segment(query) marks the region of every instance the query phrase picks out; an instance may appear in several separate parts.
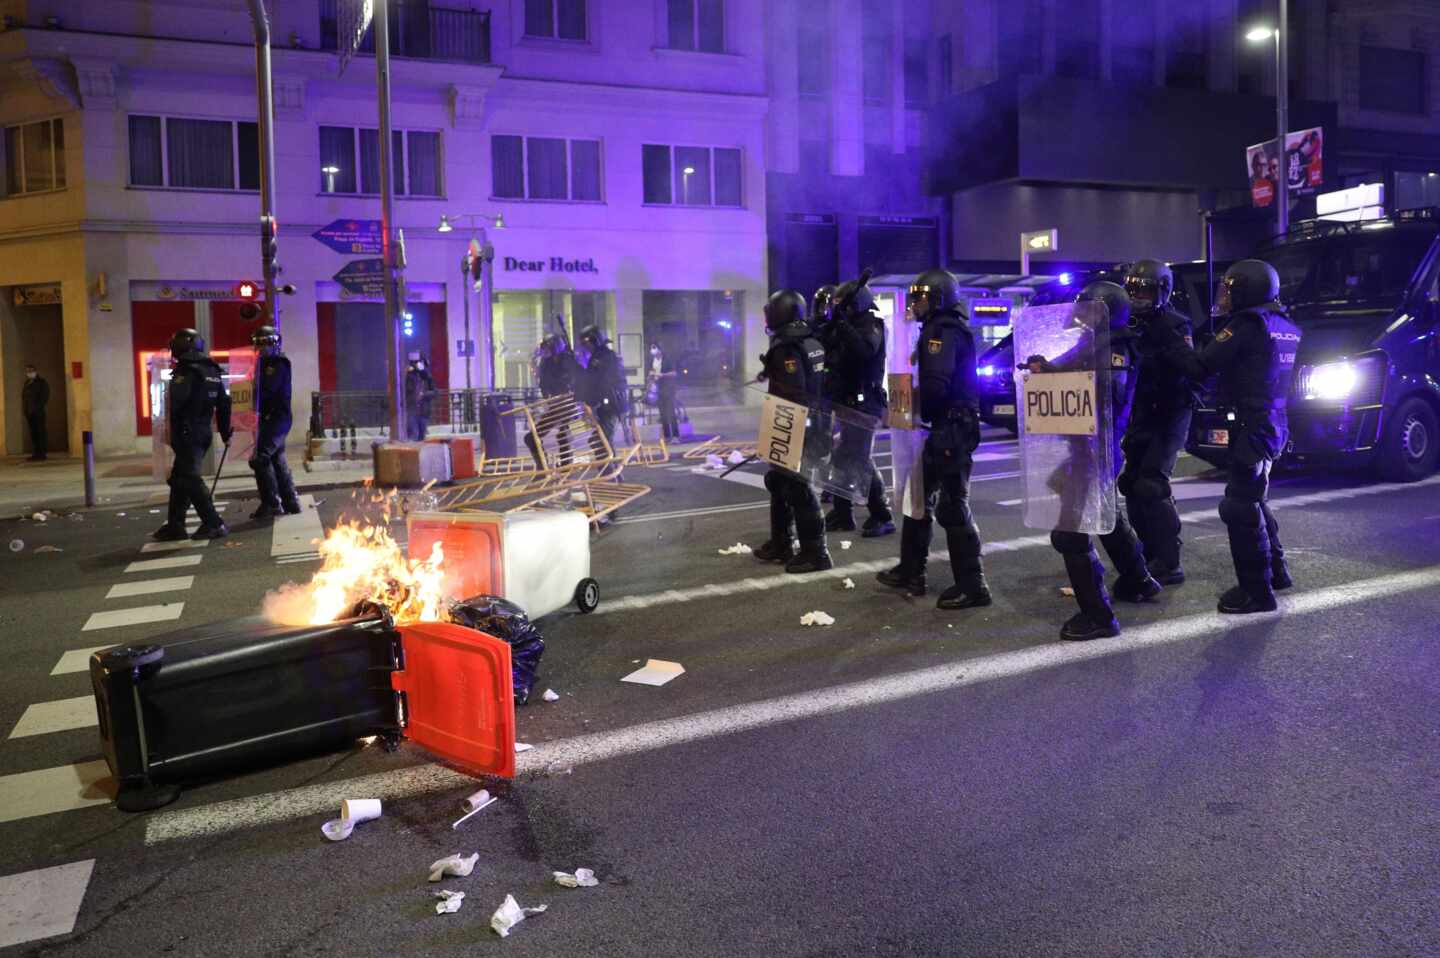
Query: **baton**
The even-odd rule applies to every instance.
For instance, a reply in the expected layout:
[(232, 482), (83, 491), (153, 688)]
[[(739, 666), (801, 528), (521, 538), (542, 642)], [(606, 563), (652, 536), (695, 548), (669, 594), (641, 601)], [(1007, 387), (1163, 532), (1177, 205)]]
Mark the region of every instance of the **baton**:
[(222, 456), (212, 483), (210, 494), (213, 501), (216, 486), (223, 470), (226, 458), (228, 454), (229, 442), (224, 445), (222, 452)]
[(724, 478), (737, 469), (759, 458), (758, 453), (747, 457), (740, 462), (733, 465), (720, 474), (719, 478)]

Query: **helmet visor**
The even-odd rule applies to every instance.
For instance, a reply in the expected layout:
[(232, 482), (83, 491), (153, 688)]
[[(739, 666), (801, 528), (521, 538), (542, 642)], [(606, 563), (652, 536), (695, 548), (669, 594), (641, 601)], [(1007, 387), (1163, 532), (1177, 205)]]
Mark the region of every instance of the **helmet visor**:
[(1131, 276), (1125, 279), (1124, 287), (1132, 302), (1135, 309), (1142, 311), (1152, 309), (1159, 303), (1159, 283), (1152, 279)]
[(923, 319), (933, 310), (936, 299), (936, 293), (934, 289), (927, 285), (916, 284), (911, 286), (908, 293), (908, 301), (909, 309), (917, 319)]

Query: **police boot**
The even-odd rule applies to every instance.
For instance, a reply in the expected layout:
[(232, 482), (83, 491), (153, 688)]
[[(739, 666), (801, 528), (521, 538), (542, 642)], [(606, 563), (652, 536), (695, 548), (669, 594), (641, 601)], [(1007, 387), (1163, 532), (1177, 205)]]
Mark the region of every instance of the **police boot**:
[(867, 503), (869, 515), (862, 528), (862, 538), (873, 538), (895, 533), (894, 517), (887, 500), (885, 487), (878, 475), (872, 474)]
[(290, 515), (301, 514), (302, 508), (297, 498), (295, 501), (287, 501), (282, 504), (282, 510), (285, 514)]
[(816, 539), (801, 539), (800, 552), (785, 565), (785, 572), (793, 574), (803, 574), (833, 569), (833, 561), (828, 551), (825, 538)]
[(790, 510), (778, 496), (772, 496), (770, 507), (770, 539), (752, 552), (759, 561), (788, 563), (794, 557), (790, 517)]
[(992, 599), (982, 570), (980, 537), (974, 526), (953, 526), (946, 529), (947, 541), (954, 584), (942, 593), (937, 603), (937, 608), (948, 610), (957, 610), (991, 605)]
[(280, 510), (267, 502), (262, 502), (258, 508), (251, 513), (250, 518), (253, 520), (262, 521), (273, 517), (280, 514)]
[(899, 564), (887, 571), (878, 572), (876, 579), (884, 586), (903, 590), (913, 596), (924, 596), (927, 590), (926, 572), (932, 529), (931, 523), (906, 516), (902, 520)]
[(1271, 571), (1271, 586), (1273, 591), (1283, 591), (1293, 587), (1293, 580), (1289, 572), (1287, 564), (1283, 556), (1272, 556)]
[(171, 525), (167, 522), (152, 533), (152, 538), (158, 541), (176, 541), (188, 538), (188, 534), (182, 526), (177, 528)]
[(1148, 562), (1148, 572), (1152, 579), (1162, 586), (1168, 587), (1183, 584), (1185, 580), (1185, 574), (1183, 568), (1178, 561), (1171, 564), (1164, 559), (1158, 557)]
[(1259, 561), (1236, 562), (1236, 570), (1239, 584), (1223, 593), (1217, 605), (1218, 611), (1225, 614), (1249, 614), (1275, 611), (1278, 607), (1270, 578), (1270, 561)]
[(213, 525), (202, 526), (189, 536), (192, 540), (220, 539), (228, 535), (228, 528), (222, 521)]
[(171, 488), (167, 509), (167, 518), (164, 524), (152, 534), (152, 538), (161, 541), (176, 541), (187, 538), (188, 534), (185, 529), (185, 521), (187, 509), (187, 501), (171, 479), (166, 482)]
[(837, 495), (833, 498), (833, 508), (825, 519), (825, 530), (830, 531), (855, 531), (857, 527), (853, 515), (853, 501)]
[(1081, 641), (1117, 636), (1120, 630), (1104, 586), (1104, 570), (1093, 550), (1082, 553), (1068, 553), (1063, 555), (1064, 564), (1080, 611), (1065, 623), (1059, 636), (1064, 640)]
[(1127, 602), (1138, 603), (1154, 598), (1161, 593), (1162, 587), (1149, 573), (1140, 545), (1123, 514), (1118, 515), (1115, 530), (1099, 538), (1119, 575), (1114, 584), (1112, 592), (1116, 599)]

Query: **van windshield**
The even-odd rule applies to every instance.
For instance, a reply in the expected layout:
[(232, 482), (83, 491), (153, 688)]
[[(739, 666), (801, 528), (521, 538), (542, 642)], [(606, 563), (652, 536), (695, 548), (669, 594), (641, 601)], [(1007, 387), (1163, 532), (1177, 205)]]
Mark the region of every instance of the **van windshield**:
[(1366, 231), (1281, 245), (1260, 253), (1260, 257), (1276, 268), (1281, 280), (1281, 301), (1289, 305), (1341, 301), (1381, 301), (1401, 298), (1436, 235), (1428, 230), (1403, 229)]

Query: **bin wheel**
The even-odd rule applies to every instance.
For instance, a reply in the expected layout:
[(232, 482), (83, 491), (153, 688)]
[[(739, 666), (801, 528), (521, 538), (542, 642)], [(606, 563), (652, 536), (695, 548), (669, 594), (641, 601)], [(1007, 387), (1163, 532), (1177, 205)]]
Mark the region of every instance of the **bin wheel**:
[(600, 595), (598, 582), (592, 578), (584, 578), (577, 586), (575, 594), (575, 603), (579, 611), (583, 614), (591, 613), (598, 607)]

